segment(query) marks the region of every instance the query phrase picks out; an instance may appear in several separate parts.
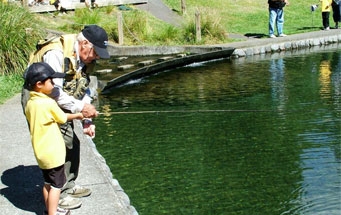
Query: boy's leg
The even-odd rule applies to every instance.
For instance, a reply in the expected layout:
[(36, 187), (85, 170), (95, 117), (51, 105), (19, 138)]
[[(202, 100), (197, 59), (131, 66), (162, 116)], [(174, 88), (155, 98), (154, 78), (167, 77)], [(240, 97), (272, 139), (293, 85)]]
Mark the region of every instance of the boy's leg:
[(328, 26), (329, 28), (329, 13), (327, 12), (322, 12), (322, 21), (323, 27), (325, 30)]
[(48, 214), (51, 215), (49, 214), (53, 215), (56, 214), (59, 200), (61, 190), (59, 188), (55, 188), (51, 187), (49, 192), (48, 195), (48, 208), (47, 206)]
[(64, 166), (65, 165), (61, 165), (61, 166), (55, 168), (49, 169), (43, 169), (42, 171), (45, 182), (44, 189), (43, 188), (44, 198), (46, 203), (46, 207), (49, 215), (54, 215), (56, 214), (60, 196), (61, 190), (66, 181)]
[(329, 23), (329, 18), (330, 12), (326, 12), (326, 27), (328, 28), (330, 26)]
[(50, 185), (48, 184), (44, 184), (43, 189), (43, 194), (45, 206), (48, 211), (48, 196), (50, 189)]

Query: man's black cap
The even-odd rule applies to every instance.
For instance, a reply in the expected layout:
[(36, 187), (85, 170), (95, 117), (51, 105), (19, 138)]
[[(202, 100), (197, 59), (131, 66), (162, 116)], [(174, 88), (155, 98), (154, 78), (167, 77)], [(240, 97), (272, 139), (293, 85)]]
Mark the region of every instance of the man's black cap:
[(108, 59), (111, 57), (110, 56), (107, 50), (108, 41), (108, 37), (106, 31), (102, 28), (96, 25), (88, 25), (87, 27), (86, 25), (82, 31), (82, 32), (85, 38), (94, 45), (94, 48), (98, 56), (103, 59)]

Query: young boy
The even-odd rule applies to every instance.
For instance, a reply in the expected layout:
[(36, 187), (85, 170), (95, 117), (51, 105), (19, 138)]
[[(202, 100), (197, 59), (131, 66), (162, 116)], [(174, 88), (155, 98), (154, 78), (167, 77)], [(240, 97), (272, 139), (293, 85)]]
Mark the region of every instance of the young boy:
[(83, 119), (82, 113), (68, 114), (64, 113), (58, 106), (56, 102), (48, 96), (54, 87), (53, 78), (62, 78), (66, 75), (63, 73), (57, 73), (46, 63), (34, 63), (25, 71), (24, 78), (25, 79), (24, 86), (26, 89), (30, 90), (30, 97), (25, 108), (25, 114), (29, 125), (32, 144), (35, 156), (39, 166), (42, 171), (45, 183), (43, 189), (43, 195), (48, 215), (70, 214), (70, 211), (58, 208), (58, 205), (61, 189), (66, 182), (64, 167), (66, 152), (65, 144), (63, 140), (59, 125), (66, 122), (67, 120), (78, 119)]

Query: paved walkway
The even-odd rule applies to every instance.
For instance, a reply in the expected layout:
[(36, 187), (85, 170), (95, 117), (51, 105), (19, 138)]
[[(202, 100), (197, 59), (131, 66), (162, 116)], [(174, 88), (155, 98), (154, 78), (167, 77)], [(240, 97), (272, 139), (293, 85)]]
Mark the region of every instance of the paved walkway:
[[(43, 214), (42, 181), (42, 177), (39, 169), (36, 163), (32, 149), (27, 124), (20, 103), (20, 94), (18, 94), (4, 104), (0, 106), (0, 170), (1, 174), (0, 187), (0, 214), (8, 215)], [(86, 138), (82, 138), (81, 155), (81, 165), (78, 183), (92, 189), (92, 195), (83, 199), (83, 205), (78, 209), (72, 211), (72, 215), (87, 215), (91, 214), (102, 215), (122, 215), (137, 214), (135, 208), (131, 206), (128, 198), (116, 180), (112, 179), (112, 175), (101, 155), (98, 154), (91, 139)]]
[(160, 0), (151, 0), (153, 1), (148, 1), (148, 3), (144, 4), (138, 4), (134, 6), (138, 8), (138, 9), (147, 11), (148, 12), (155, 16), (157, 18), (175, 26), (180, 26), (182, 18), (175, 12), (173, 11), (169, 8)]

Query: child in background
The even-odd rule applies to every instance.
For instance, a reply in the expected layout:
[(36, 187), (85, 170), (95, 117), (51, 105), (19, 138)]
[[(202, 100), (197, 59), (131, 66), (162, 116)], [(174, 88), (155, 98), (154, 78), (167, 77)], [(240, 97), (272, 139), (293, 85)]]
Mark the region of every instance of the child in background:
[(63, 78), (66, 73), (57, 73), (46, 63), (34, 63), (25, 71), (24, 78), (25, 79), (24, 86), (26, 89), (30, 90), (30, 97), (25, 108), (25, 113), (29, 126), (31, 139), (34, 153), (40, 169), (41, 169), (44, 179), (43, 195), (48, 215), (53, 215), (70, 214), (71, 211), (58, 208), (58, 205), (61, 189), (66, 182), (66, 177), (64, 171), (64, 167), (66, 152), (65, 144), (60, 129), (59, 124), (65, 123), (67, 120), (78, 119), (83, 119), (82, 113), (68, 114), (65, 113), (60, 109), (55, 100), (51, 99), (48, 95), (51, 93), (54, 86), (52, 78)]
[(322, 15), (322, 19), (324, 30), (330, 30), (329, 23), (329, 18), (331, 9), (331, 5), (333, 0), (320, 0), (321, 6)]

